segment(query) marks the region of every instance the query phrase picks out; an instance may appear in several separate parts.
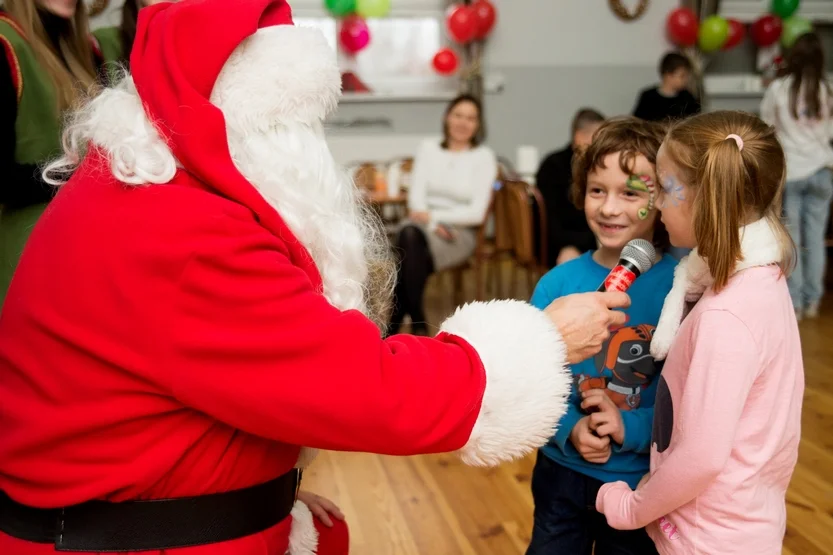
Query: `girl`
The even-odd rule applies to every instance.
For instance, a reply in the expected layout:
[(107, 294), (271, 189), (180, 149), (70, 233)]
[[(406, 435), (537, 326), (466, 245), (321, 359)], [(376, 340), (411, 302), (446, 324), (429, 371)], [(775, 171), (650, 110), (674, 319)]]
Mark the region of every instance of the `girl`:
[(399, 232), (397, 246), (402, 258), (395, 293), (395, 305), (388, 334), (396, 334), (406, 315), (410, 315), (413, 334), (428, 335), (423, 306), (423, 292), (428, 278), (434, 271), (441, 271), (461, 264), (474, 253), (477, 239), (473, 227), (482, 223), (485, 217), (498, 171), (496, 156), (490, 148), (482, 144), (484, 133), (480, 102), (472, 96), (460, 95), (449, 104), (444, 117), (443, 141), (429, 140), (423, 143), (415, 159), (408, 201), (409, 221)]
[(656, 359), (667, 359), (658, 385), (653, 426), (650, 477), (643, 478), (635, 492), (623, 481), (602, 486), (595, 502), (611, 526), (624, 530), (646, 526), (660, 553), (780, 554), (786, 522), (785, 493), (797, 459), (804, 380), (800, 340), (785, 277), (794, 249), (788, 233), (779, 218), (786, 159), (773, 130), (753, 115), (726, 111), (703, 114), (677, 124), (666, 137), (656, 160), (662, 191), (660, 210), (673, 245), (696, 249), (678, 265), (671, 291), (666, 300), (650, 350)]
[(60, 134), (60, 115), (78, 100), (80, 92), (95, 86), (97, 72), (84, 3), (78, 0), (4, 0), (4, 10), (0, 10), (0, 164), (3, 174), (0, 190), (0, 308), (23, 246), (34, 224), (53, 195), (54, 189), (43, 182), (38, 166), (61, 153)]
[(824, 76), (825, 66), (822, 44), (817, 34), (809, 33), (798, 38), (787, 57), (787, 75), (773, 82), (768, 88), (761, 106), (762, 119), (774, 127), (787, 157), (785, 211), (793, 241), (801, 247), (798, 262), (788, 281), (793, 304), (797, 317), (817, 318), (824, 289), (823, 278), (826, 265), (825, 237), (833, 192), (833, 148), (830, 143), (833, 138), (833, 123), (831, 119), (831, 89)]

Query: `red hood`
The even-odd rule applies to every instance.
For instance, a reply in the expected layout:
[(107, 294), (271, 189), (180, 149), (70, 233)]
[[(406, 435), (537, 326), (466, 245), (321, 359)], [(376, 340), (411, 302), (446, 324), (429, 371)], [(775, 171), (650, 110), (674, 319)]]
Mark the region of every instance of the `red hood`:
[(214, 85), (224, 65), (237, 46), (260, 28), (276, 25), (292, 25), (291, 8), (285, 0), (186, 0), (178, 3), (161, 3), (142, 9), (139, 15), (137, 33), (130, 59), (132, 76), (146, 112), (187, 172), (219, 193), (248, 207), (260, 218), (261, 222), (274, 230), (285, 226), (275, 221), (277, 213), (235, 167), (230, 156), (223, 113), (209, 100)]

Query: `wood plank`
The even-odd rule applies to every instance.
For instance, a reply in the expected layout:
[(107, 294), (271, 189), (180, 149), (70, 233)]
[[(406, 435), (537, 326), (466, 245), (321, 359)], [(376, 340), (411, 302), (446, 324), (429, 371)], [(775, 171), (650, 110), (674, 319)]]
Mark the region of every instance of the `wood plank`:
[[(304, 486), (335, 500), (346, 514), (351, 528), (351, 548), (353, 554), (456, 555), (524, 555), (531, 531), (533, 507), (530, 486), (534, 455), (493, 469), (468, 468), (451, 455), (403, 458), (343, 453), (324, 453), (305, 475)], [(833, 368), (833, 308), (824, 308), (820, 319), (800, 322), (804, 353), (806, 386), (799, 458), (787, 496), (787, 524), (783, 547), (783, 555), (833, 555)], [(426, 292), (428, 320), (433, 328), (454, 310), (448, 276), (433, 277)], [(463, 283), (469, 299), (475, 291), (470, 278)], [(508, 290), (509, 281), (504, 278), (504, 289)], [(526, 288), (522, 282), (519, 292)]]

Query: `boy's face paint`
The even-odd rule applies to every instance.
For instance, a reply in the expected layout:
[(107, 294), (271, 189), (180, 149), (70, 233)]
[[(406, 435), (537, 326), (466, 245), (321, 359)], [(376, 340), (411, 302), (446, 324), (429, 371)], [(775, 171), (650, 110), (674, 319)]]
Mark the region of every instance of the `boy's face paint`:
[(648, 193), (648, 205), (640, 208), (637, 214), (640, 220), (646, 220), (650, 214), (654, 209), (655, 205), (656, 189), (653, 181), (650, 176), (644, 175), (630, 175), (626, 182), (626, 187), (631, 190), (635, 191)]

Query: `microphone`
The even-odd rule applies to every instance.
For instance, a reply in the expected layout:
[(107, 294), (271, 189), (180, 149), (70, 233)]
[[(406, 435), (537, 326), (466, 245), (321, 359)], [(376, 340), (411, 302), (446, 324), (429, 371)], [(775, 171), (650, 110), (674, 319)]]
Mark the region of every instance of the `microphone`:
[(649, 241), (642, 239), (634, 239), (627, 243), (621, 253), (619, 262), (610, 272), (597, 291), (601, 292), (610, 291), (617, 291), (626, 292), (638, 276), (646, 272), (652, 267), (656, 258), (656, 252), (654, 247)]

